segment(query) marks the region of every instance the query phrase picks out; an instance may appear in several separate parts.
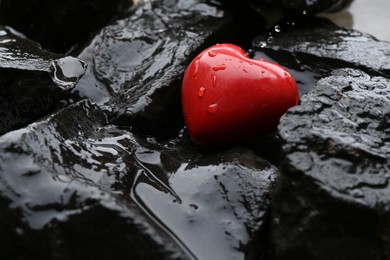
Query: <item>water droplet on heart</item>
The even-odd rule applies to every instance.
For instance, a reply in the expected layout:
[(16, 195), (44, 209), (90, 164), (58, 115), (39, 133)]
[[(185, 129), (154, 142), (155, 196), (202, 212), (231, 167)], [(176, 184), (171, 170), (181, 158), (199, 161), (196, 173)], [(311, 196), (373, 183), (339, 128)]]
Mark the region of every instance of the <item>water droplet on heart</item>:
[(273, 43), (274, 39), (273, 36), (269, 36), (267, 39), (268, 44), (269, 43)]
[(210, 50), (209, 52), (208, 50), (208, 54), (210, 57), (214, 57), (218, 55), (216, 54), (218, 54), (216, 50)]
[(198, 92), (198, 97), (200, 97), (200, 98), (204, 96), (205, 92), (205, 88), (203, 86), (201, 87), (200, 88)]
[(214, 65), (213, 68), (214, 71), (225, 70), (226, 66), (225, 64), (221, 64), (219, 65)]
[(247, 70), (243, 69), (244, 74), (245, 73), (248, 73)]
[(193, 75), (195, 77), (197, 74), (199, 66), (199, 60), (196, 60), (195, 63), (195, 67)]
[(281, 32), (281, 29), (279, 25), (275, 25), (274, 28), (275, 32)]
[(207, 112), (211, 115), (216, 115), (218, 111), (218, 106), (215, 102), (215, 104), (212, 104), (207, 107)]
[(213, 86), (216, 87), (217, 83), (217, 77), (215, 74), (213, 77)]

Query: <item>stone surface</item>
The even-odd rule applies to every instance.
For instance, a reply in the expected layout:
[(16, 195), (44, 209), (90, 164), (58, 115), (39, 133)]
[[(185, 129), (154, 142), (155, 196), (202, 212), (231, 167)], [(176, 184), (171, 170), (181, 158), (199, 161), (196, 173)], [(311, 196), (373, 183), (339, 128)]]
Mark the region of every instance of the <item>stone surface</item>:
[[(236, 40), (239, 33), (246, 36), (237, 41), (246, 49), (247, 39), (259, 28), (249, 13), (243, 21), (242, 10), (234, 10), (236, 3), (221, 1), (180, 0), (149, 1), (130, 16), (105, 27), (79, 56), (91, 66), (73, 92), (75, 101), (85, 96), (97, 104), (84, 100), (71, 105), (64, 102), (73, 102), (66, 91), (73, 86), (56, 85), (51, 81), (78, 80), (77, 71), (86, 69), (81, 61), (47, 52), (9, 27), (0, 27), (0, 124), (0, 185), (0, 227), (1, 259), (268, 259), (270, 233), (273, 259), (390, 259), (389, 216), (390, 94), (390, 81), (377, 76), (389, 77), (389, 44), (352, 30), (342, 29), (324, 20), (303, 15), (299, 20), (283, 20), (253, 42), (254, 56), (270, 58), (289, 68), (301, 87), (302, 105), (288, 112), (281, 122), (280, 133), (250, 147), (216, 151), (206, 151), (194, 145), (185, 134), (181, 118), (180, 95), (181, 76), (186, 66), (198, 52), (218, 41)], [(34, 34), (36, 27), (24, 31), (30, 37), (37, 39), (50, 48), (63, 51), (85, 40), (89, 32), (103, 26), (114, 13), (110, 8), (120, 2), (113, 2), (100, 22), (82, 28), (83, 39), (69, 37), (62, 43), (66, 33), (46, 42), (48, 36)], [(311, 10), (295, 6), (297, 13), (318, 11), (317, 7), (327, 9), (338, 1), (316, 1), (319, 5)], [(340, 67), (355, 67), (370, 73), (349, 69), (339, 70), (312, 89), (317, 81)], [(279, 163), (281, 141), (283, 145), (281, 166), (282, 174), (277, 180), (278, 170), (258, 154), (275, 164)], [(273, 204), (270, 227), (269, 209), (276, 179), (278, 187)], [(4, 6), (20, 2), (0, 1), (0, 21)], [(64, 11), (59, 17), (66, 24), (65, 17), (73, 12)], [(13, 21), (26, 26), (20, 16)], [(38, 120), (27, 127), (4, 134)], [(241, 15), (233, 17), (230, 8)], [(278, 1), (279, 6), (293, 3)], [(52, 25), (38, 27), (44, 31)], [(43, 10), (30, 15), (42, 15)], [(81, 21), (76, 14), (74, 23)], [(57, 27), (64, 31), (72, 28)], [(59, 4), (44, 2), (48, 6)]]
[(30, 38), (41, 43), (43, 47), (52, 51), (60, 53), (64, 53), (70, 50), (77, 45), (88, 39), (90, 33), (99, 29), (107, 24), (113, 17), (126, 11), (132, 4), (132, 0), (117, 0), (113, 1), (95, 0), (73, 0), (69, 1), (53, 0), (38, 1), (32, 0), (2, 0), (0, 3), (0, 23), (11, 26), (27, 35)]
[(133, 196), (139, 204), (144, 206), (180, 240), (183, 246), (197, 259), (264, 259), (268, 251), (268, 229), (268, 209), (274, 186), (277, 169), (266, 161), (255, 155), (251, 150), (244, 148), (238, 148), (217, 152), (202, 152), (188, 139), (183, 137), (161, 145), (142, 142), (140, 147), (135, 153), (139, 163), (151, 174), (158, 176), (165, 176), (161, 180), (168, 184), (169, 189), (162, 187), (158, 189), (153, 188), (145, 183), (138, 183), (133, 188)]
[(269, 5), (275, 5), (281, 8), (286, 10), (288, 12), (295, 12), (301, 14), (309, 14), (323, 12), (331, 12), (338, 11), (351, 3), (354, 0), (295, 0), (252, 0), (252, 2), (259, 3), (265, 3)]
[[(185, 68), (196, 55), (204, 49), (219, 41), (231, 39), (242, 31), (246, 33), (246, 29), (238, 28), (232, 22), (235, 18), (230, 12), (224, 11), (220, 5), (213, 2), (198, 0), (166, 0), (162, 1), (153, 1), (141, 8), (129, 18), (118, 21), (114, 24), (106, 27), (99, 33), (88, 47), (78, 56), (82, 59), (88, 61), (90, 69), (77, 86), (75, 92), (92, 99), (109, 115), (111, 121), (116, 124), (146, 133), (165, 137), (176, 135), (183, 125), (182, 119), (180, 99), (181, 80)], [(247, 18), (251, 14), (246, 12)]]
[(267, 34), (259, 35), (253, 42), (252, 46), (255, 58), (264, 58), (273, 60), (288, 68), (297, 81), (300, 88), (300, 95), (306, 94), (314, 85), (316, 81), (321, 78), (329, 75), (332, 70), (339, 68), (351, 67), (360, 69), (372, 75), (388, 77), (390, 74), (390, 43), (378, 40), (371, 36), (354, 30), (341, 28), (324, 18), (314, 18), (306, 17), (300, 20), (288, 19), (281, 21)]
[(275, 259), (388, 259), (390, 255), (389, 229), (390, 211), (389, 205), (390, 151), (390, 81), (386, 78), (370, 76), (362, 71), (351, 69), (335, 70), (330, 77), (320, 80), (317, 85), (309, 94), (302, 97), (301, 105), (292, 109), (282, 118), (279, 128), (281, 138), (284, 143), (282, 151), (281, 173), (272, 207), (272, 241), (274, 248)]
[(86, 63), (78, 59), (71, 57), (63, 57), (42, 49), (37, 43), (27, 39), (22, 35), (9, 27), (0, 26), (0, 135), (6, 132), (28, 124), (39, 118), (52, 112), (57, 108), (61, 106), (60, 102), (68, 90), (72, 89), (79, 79), (85, 73), (86, 67)]
[[(240, 3), (247, 2), (251, 5), (257, 9), (264, 15), (270, 18), (273, 17), (273, 18), (277, 17), (281, 14), (298, 16), (307, 15), (307, 14), (312, 15), (319, 13), (329, 13), (339, 11), (348, 6), (354, 0), (247, 0)], [(233, 0), (217, 0), (225, 4), (238, 6), (237, 1)]]
[(80, 101), (22, 129), (8, 133), (0, 137), (0, 206), (2, 213), (0, 219), (0, 239), (5, 249), (0, 254), (0, 258), (79, 259), (83, 258), (104, 259), (120, 258), (145, 259), (203, 259), (211, 257), (215, 259), (258, 259), (266, 254), (268, 246), (266, 225), (268, 220), (268, 209), (276, 175), (278, 170), (246, 148), (217, 152), (201, 152), (185, 135), (161, 144), (152, 138), (137, 137), (127, 131), (108, 125), (105, 116), (98, 107), (87, 101)]

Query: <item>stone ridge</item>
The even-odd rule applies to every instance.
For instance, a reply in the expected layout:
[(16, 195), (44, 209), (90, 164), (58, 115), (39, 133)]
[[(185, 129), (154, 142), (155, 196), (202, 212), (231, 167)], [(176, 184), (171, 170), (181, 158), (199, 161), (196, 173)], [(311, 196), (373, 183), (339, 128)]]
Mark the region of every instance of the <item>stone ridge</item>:
[(126, 127), (131, 127), (145, 133), (157, 135), (170, 135), (163, 133), (172, 131), (175, 135), (182, 126), (181, 119), (180, 99), (181, 81), (185, 68), (196, 55), (205, 48), (216, 43), (217, 38), (222, 41), (221, 34), (230, 28), (233, 16), (229, 12), (225, 12), (220, 5), (213, 5), (197, 0), (186, 1), (182, 0), (166, 1), (156, 1), (139, 9), (129, 18), (118, 20), (115, 24), (105, 27), (78, 57), (89, 62), (90, 69), (77, 86), (75, 90), (83, 96), (93, 99), (109, 116), (115, 124)]
[[(379, 77), (371, 77), (363, 72), (351, 69), (333, 71), (332, 76), (319, 81), (316, 88), (307, 95), (302, 97), (300, 106), (293, 108), (282, 120), (279, 128), (281, 136), (286, 143), (283, 149), (288, 159), (300, 170), (304, 171), (308, 175), (330, 185), (333, 190), (341, 194), (353, 194), (356, 187), (365, 191), (364, 187), (381, 186), (386, 184), (388, 176), (385, 166), (389, 167), (390, 143), (389, 115), (390, 111), (390, 80)], [(307, 153), (306, 158), (311, 160), (311, 168), (305, 168), (295, 159), (300, 158)]]
[(379, 259), (383, 256), (389, 257), (390, 244), (385, 235), (388, 224), (390, 189), (388, 182), (390, 175), (390, 80), (380, 77), (372, 77), (361, 71), (353, 69), (341, 69), (333, 72), (331, 77), (321, 79), (310, 93), (302, 97), (300, 105), (291, 109), (281, 120), (279, 131), (284, 144), (282, 150), (281, 175), (273, 204), (272, 240), (274, 244), (275, 259)]
[(309, 64), (315, 67), (317, 63), (327, 66), (333, 66), (333, 69), (348, 67), (354, 67), (373, 75), (388, 77), (390, 70), (390, 42), (380, 41), (371, 35), (354, 30), (339, 27), (328, 20), (323, 18), (309, 18), (306, 20), (298, 21), (296, 25), (289, 28), (282, 27), (280, 33), (274, 35), (273, 42), (263, 46), (266, 35), (261, 35), (252, 42), (255, 49), (260, 49), (270, 55), (279, 52), (283, 52), (284, 56), (290, 56), (304, 64)]

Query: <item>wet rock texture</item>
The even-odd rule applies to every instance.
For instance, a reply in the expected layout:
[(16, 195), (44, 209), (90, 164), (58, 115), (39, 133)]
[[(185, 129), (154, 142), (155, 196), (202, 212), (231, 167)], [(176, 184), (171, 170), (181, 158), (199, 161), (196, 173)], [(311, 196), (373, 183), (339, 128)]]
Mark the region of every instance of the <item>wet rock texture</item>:
[(87, 101), (81, 101), (23, 129), (0, 136), (0, 149), (1, 231), (0, 238), (5, 249), (0, 252), (1, 259), (28, 258), (39, 257), (45, 259), (73, 259), (77, 258), (112, 259), (112, 257), (139, 259), (190, 259), (194, 257), (201, 259), (243, 259), (245, 255), (257, 257), (266, 251), (265, 224), (270, 197), (277, 172), (276, 168), (247, 149), (239, 148), (218, 153), (202, 154), (184, 137), (161, 144), (152, 139), (136, 139), (131, 133), (106, 124), (106, 117), (98, 108)]
[[(281, 121), (279, 133), (248, 148), (238, 147), (211, 151), (194, 145), (186, 133), (181, 114), (180, 87), (184, 69), (199, 52), (217, 42), (229, 41), (247, 47), (254, 35), (264, 31), (265, 21), (247, 9), (230, 1), (176, 0), (149, 1), (127, 13), (130, 1), (96, 2), (80, 1), (74, 2), (1, 0), (0, 8), (0, 33), (0, 244), (0, 259), (320, 259), (390, 259), (389, 216), (390, 101), (389, 62), (390, 45), (365, 34), (340, 28), (325, 20), (306, 16), (283, 21), (253, 41), (252, 47), (255, 58), (271, 58), (288, 67), (296, 78), (302, 95), (301, 105), (290, 110)], [(342, 7), (350, 1), (264, 1), (259, 2), (278, 7), (262, 10), (295, 10), (294, 14), (310, 13)], [(52, 51), (78, 53), (80, 59), (53, 54), (7, 25), (13, 26)], [(279, 165), (282, 173), (258, 154)], [(90, 42), (85, 44), (92, 31), (96, 31)], [(79, 53), (79, 46), (87, 46)]]
[[(205, 1), (164, 1), (148, 2), (129, 16), (104, 28), (79, 56), (89, 63), (88, 70), (73, 92), (69, 93), (86, 69), (85, 63), (79, 59), (53, 54), (9, 27), (0, 27), (0, 73), (2, 129), (0, 141), (0, 240), (3, 248), (0, 252), (0, 259), (242, 259), (263, 259), (268, 253), (268, 210), (278, 169), (245, 147), (218, 151), (204, 151), (194, 145), (186, 135), (181, 119), (180, 94), (181, 79), (185, 66), (204, 48), (220, 40), (233, 37), (240, 29), (231, 26), (234, 16), (224, 11), (220, 3)], [(54, 41), (42, 41), (45, 47), (55, 44), (60, 49), (71, 42), (58, 45), (59, 38)], [(62, 29), (68, 30), (65, 17), (71, 13), (64, 7), (59, 18), (65, 19)], [(0, 13), (11, 6), (10, 1), (0, 1)], [(25, 31), (28, 36), (40, 41), (41, 34), (35, 36)], [(42, 2), (49, 10), (52, 4)], [(33, 29), (49, 30), (44, 26)], [(51, 26), (49, 19), (44, 22)]]
[(0, 134), (16, 129), (34, 121), (54, 111), (61, 106), (60, 102), (66, 95), (66, 91), (74, 87), (78, 80), (85, 72), (85, 62), (71, 57), (64, 58), (59, 55), (43, 50), (39, 44), (26, 38), (22, 35), (11, 28), (4, 26), (0, 26)]
[[(0, 181), (2, 214), (0, 223), (2, 227), (0, 240), (6, 243), (0, 255), (4, 259), (26, 258), (61, 259), (78, 259), (93, 258), (100, 259), (125, 258), (131, 256), (136, 259), (165, 257), (175, 254), (168, 251), (172, 246), (167, 239), (156, 234), (137, 210), (124, 199), (120, 200), (121, 180), (127, 178), (131, 181), (137, 171), (129, 157), (133, 146), (133, 137), (125, 132), (109, 126), (102, 126), (106, 121), (105, 116), (88, 102), (83, 101), (57, 113), (40, 122), (35, 123), (24, 129), (6, 134), (0, 138)], [(174, 252), (181, 252), (176, 247)]]
[(390, 70), (390, 43), (378, 40), (370, 35), (353, 30), (341, 28), (326, 19), (311, 17), (296, 19), (287, 18), (279, 22), (272, 30), (269, 34), (264, 34), (260, 35), (254, 39), (252, 47), (256, 58), (270, 58), (290, 69), (292, 74), (296, 79), (300, 88), (300, 95), (306, 94), (315, 84), (318, 79), (328, 76), (334, 69), (350, 67), (360, 69), (372, 75), (388, 77)]
[(315, 88), (301, 100), (301, 105), (290, 110), (282, 119), (279, 128), (281, 137), (284, 142), (281, 176), (273, 203), (272, 220), (272, 240), (275, 252), (275, 259), (388, 259), (390, 255), (390, 245), (388, 237), (389, 215), (389, 187), (388, 182), (390, 170), (390, 80), (380, 77), (372, 77), (361, 71), (352, 69), (335, 70), (330, 77), (320, 80)]
[(171, 1), (153, 1), (127, 19), (119, 20), (115, 24), (105, 27), (78, 57), (89, 62), (90, 70), (80, 83), (75, 90), (81, 95), (93, 99), (109, 116), (111, 121), (116, 124), (146, 133), (167, 137), (177, 133), (183, 124), (181, 112), (180, 95), (182, 75), (185, 68), (195, 56), (205, 48), (210, 46), (218, 41), (222, 41), (233, 38), (241, 29), (232, 27), (233, 15), (223, 10), (219, 4), (208, 4), (204, 1), (186, 0), (179, 0)]
[(263, 2), (269, 4), (278, 6), (289, 11), (294, 11), (304, 13), (315, 13), (327, 11), (336, 11), (341, 9), (346, 6), (352, 2), (352, 0), (313, 0), (315, 1), (309, 0), (271, 0), (260, 0), (257, 2)]

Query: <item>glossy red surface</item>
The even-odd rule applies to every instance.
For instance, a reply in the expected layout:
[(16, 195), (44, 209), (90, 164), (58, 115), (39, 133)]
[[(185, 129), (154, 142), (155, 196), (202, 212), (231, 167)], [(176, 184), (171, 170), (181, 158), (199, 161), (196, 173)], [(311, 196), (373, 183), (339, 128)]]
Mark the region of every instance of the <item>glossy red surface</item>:
[(261, 138), (270, 134), (275, 131), (280, 118), (289, 108), (298, 104), (298, 89), (295, 81), (287, 70), (276, 64), (263, 60), (251, 59), (240, 47), (230, 44), (218, 44), (205, 50), (196, 57), (188, 67), (185, 73), (182, 85), (182, 102), (184, 119), (190, 136), (197, 144), (210, 146), (215, 145), (227, 145), (247, 142), (253, 139)]

